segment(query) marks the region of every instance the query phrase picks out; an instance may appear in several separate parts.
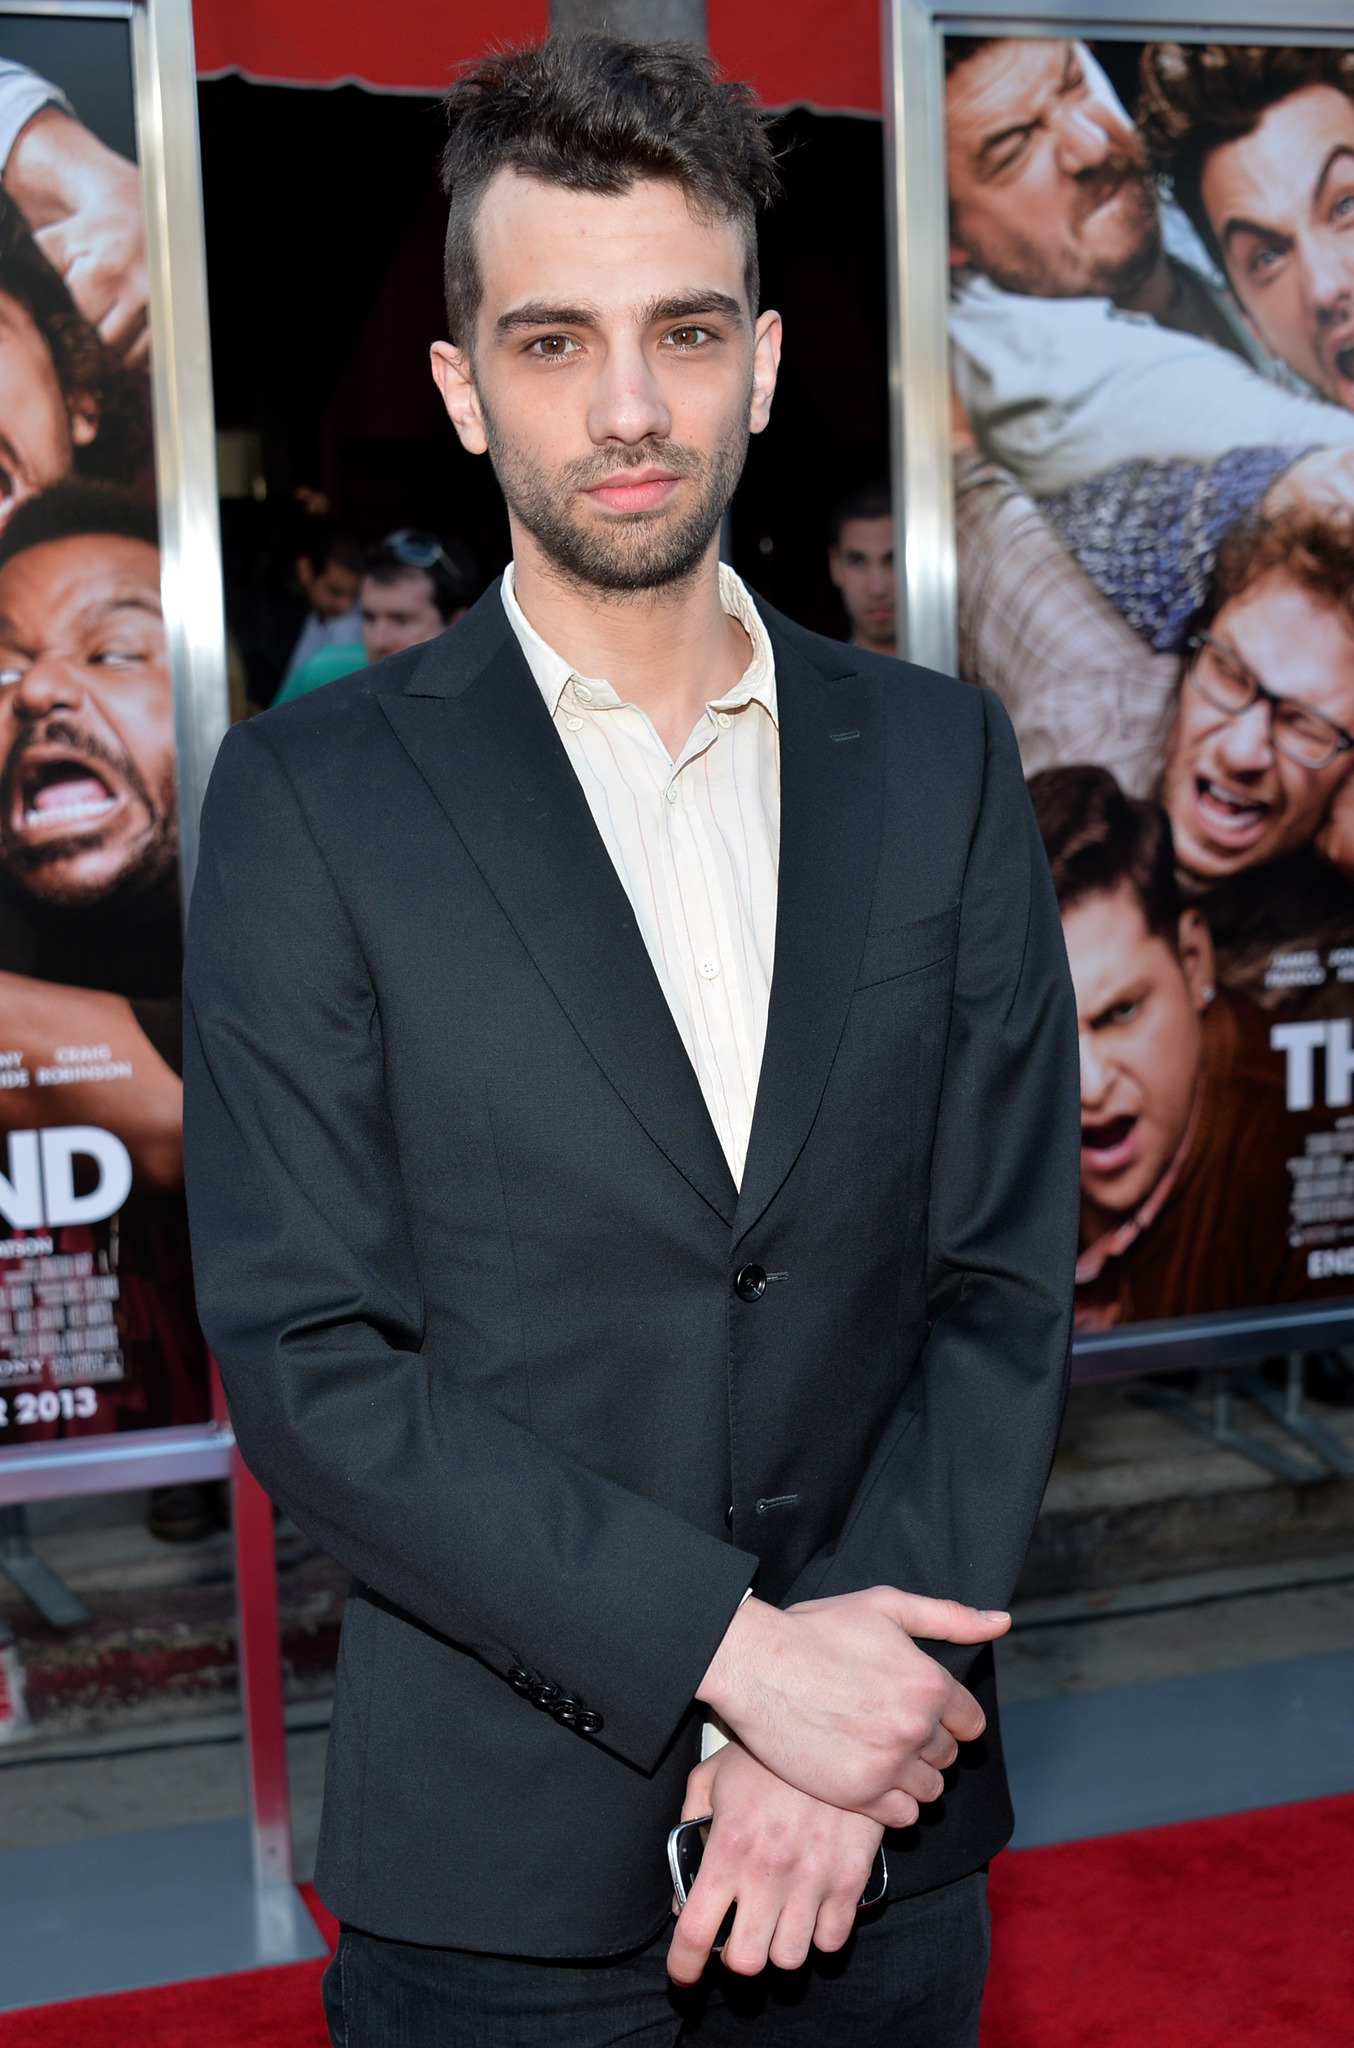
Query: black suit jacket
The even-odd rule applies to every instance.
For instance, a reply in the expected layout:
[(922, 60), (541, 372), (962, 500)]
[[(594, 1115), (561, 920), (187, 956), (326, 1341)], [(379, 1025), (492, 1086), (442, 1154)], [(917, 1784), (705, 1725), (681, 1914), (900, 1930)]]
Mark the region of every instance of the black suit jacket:
[[(700, 1743), (693, 1694), (748, 1584), (775, 1603), (887, 1583), (988, 1606), (1009, 1600), (1048, 1471), (1065, 1388), (1077, 1199), (1078, 1097), (1073, 1009), (1057, 911), (1005, 714), (993, 695), (817, 638), (766, 610), (776, 663), (783, 773), (778, 925), (765, 1054), (742, 1190), (737, 1192), (631, 910), (494, 590), (444, 636), (231, 731), (207, 796), (188, 944), (185, 1141), (201, 1318), (219, 1359), (244, 1455), (269, 1491), (356, 1578), (343, 1629), (317, 1884), (332, 1911), (369, 1931), (416, 1942), (540, 1956), (613, 1954), (651, 1938), (669, 1911), (665, 1843)], [(977, 1688), (992, 1719), (923, 1823), (890, 1843), (894, 1894), (929, 1888), (981, 1866), (1010, 1832), (988, 1654), (943, 1653)], [(750, 1262), (777, 1276), (750, 1302), (733, 1285)]]

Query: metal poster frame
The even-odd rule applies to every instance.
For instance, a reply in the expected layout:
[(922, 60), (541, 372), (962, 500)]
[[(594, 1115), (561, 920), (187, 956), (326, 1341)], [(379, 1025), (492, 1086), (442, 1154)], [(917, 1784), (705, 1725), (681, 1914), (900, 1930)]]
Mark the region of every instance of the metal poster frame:
[[(1106, 0), (1044, 0), (1035, 10), (1013, 7), (1008, 0), (881, 0), (888, 249), (891, 464), (895, 512), (895, 558), (901, 565), (902, 652), (921, 665), (952, 674), (957, 666), (955, 502), (950, 447), (950, 383), (947, 323), (948, 237), (945, 161), (943, 39), (946, 34), (1065, 35), (1139, 41), (1162, 37), (1290, 44), (1354, 43), (1347, 0), (1193, 0), (1139, 0), (1129, 7)], [(1074, 1344), (1074, 1378), (1107, 1378), (1191, 1367), (1219, 1367), (1273, 1353), (1354, 1343), (1354, 1299), (1341, 1299), (1138, 1323), (1079, 1335)]]
[[(0, 14), (128, 21), (129, 25), (137, 144), (146, 215), (155, 468), (160, 529), (162, 599), (173, 685), (180, 828), (181, 902), (186, 915), (196, 861), (199, 813), (214, 755), (230, 723), (191, 0), (0, 0)], [(256, 1960), (281, 1961), (316, 1952), (314, 1931), (293, 1884), (271, 1503), (240, 1460), (213, 1368), (214, 1418), (202, 1424), (0, 1447), (0, 1505), (207, 1480), (231, 1480), (239, 1630), (240, 1686), (246, 1741), (249, 1818), (256, 1899)]]

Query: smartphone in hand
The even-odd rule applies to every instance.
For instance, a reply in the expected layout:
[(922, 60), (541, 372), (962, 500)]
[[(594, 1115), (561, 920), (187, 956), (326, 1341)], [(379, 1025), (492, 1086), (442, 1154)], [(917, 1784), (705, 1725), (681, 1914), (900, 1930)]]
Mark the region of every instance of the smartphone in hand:
[[(668, 1840), (668, 1857), (673, 1886), (679, 1909), (684, 1906), (699, 1871), (713, 1816), (708, 1814), (678, 1824), (670, 1833)], [(877, 1904), (884, 1898), (888, 1881), (887, 1866), (882, 1840), (865, 1891), (858, 1904), (861, 1909)], [(717, 1954), (721, 1952), (732, 1930), (737, 1902), (730, 1908), (718, 1931), (712, 1952)]]

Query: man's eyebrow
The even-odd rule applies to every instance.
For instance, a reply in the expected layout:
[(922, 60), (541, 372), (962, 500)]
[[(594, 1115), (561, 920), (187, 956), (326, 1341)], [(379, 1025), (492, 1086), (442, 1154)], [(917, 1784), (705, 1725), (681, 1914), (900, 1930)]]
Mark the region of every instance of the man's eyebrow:
[(1336, 163), (1342, 158), (1354, 158), (1354, 147), (1345, 142), (1337, 142), (1331, 149), (1322, 166), (1313, 188), (1313, 204), (1319, 202), (1326, 182)]
[(592, 327), (598, 325), (600, 314), (596, 308), (563, 305), (537, 299), (509, 309), (499, 317), (495, 324), (495, 334), (503, 338), (522, 329), (541, 327)]
[[(529, 301), (502, 314), (495, 324), (495, 332), (500, 338), (525, 329), (578, 327), (593, 328), (599, 325), (602, 317), (598, 308), (579, 305), (567, 306), (541, 301)], [(738, 300), (725, 293), (713, 289), (652, 301), (642, 311), (643, 324), (648, 325), (663, 321), (687, 319), (718, 313), (737, 319), (742, 317), (744, 309)]]
[(1224, 252), (1228, 251), (1235, 237), (1248, 234), (1265, 241), (1276, 243), (1292, 242), (1291, 235), (1272, 227), (1241, 217), (1233, 217), (1226, 222), (1219, 239)]
[(141, 611), (159, 622), (164, 618), (161, 605), (144, 594), (138, 593), (94, 602), (76, 614), (73, 623), (79, 628), (98, 625), (116, 613), (128, 611)]
[(644, 320), (646, 325), (672, 321), (693, 320), (705, 315), (720, 313), (735, 319), (741, 319), (745, 310), (738, 300), (725, 293), (713, 289), (654, 301), (644, 310)]

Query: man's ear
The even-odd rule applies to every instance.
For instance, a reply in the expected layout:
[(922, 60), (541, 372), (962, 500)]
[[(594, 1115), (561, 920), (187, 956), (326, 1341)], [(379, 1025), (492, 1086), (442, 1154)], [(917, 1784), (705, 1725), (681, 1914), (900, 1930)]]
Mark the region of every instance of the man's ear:
[(474, 456), (487, 452), (488, 442), (469, 352), (448, 342), (437, 341), (431, 345), (431, 371), (449, 417), (463, 446)]
[(951, 268), (961, 268), (967, 266), (971, 261), (970, 253), (966, 247), (951, 235), (949, 243), (949, 251), (948, 260)]
[(85, 447), (94, 441), (99, 431), (100, 411), (97, 399), (91, 391), (78, 387), (67, 395), (66, 400), (72, 446)]
[(781, 352), (783, 329), (781, 317), (778, 312), (768, 310), (759, 315), (754, 328), (752, 386), (749, 414), (749, 432), (756, 433), (763, 431), (769, 422), (772, 402), (776, 386)]
[(1209, 927), (1198, 909), (1190, 907), (1181, 914), (1178, 927), (1178, 951), (1182, 969), (1195, 1011), (1202, 1012), (1213, 999), (1216, 992), (1216, 971), (1214, 947)]
[(828, 563), (830, 579), (839, 590), (842, 586), (840, 548), (835, 544), (831, 544), (828, 550)]

